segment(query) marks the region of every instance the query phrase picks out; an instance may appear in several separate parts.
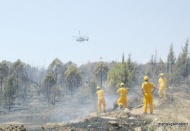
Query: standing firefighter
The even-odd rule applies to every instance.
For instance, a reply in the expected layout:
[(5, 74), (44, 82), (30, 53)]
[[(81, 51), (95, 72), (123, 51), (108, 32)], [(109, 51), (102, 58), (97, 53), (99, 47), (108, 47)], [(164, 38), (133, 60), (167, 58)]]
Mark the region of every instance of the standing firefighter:
[(106, 110), (106, 104), (104, 96), (104, 93), (102, 89), (98, 86), (97, 85), (97, 89), (98, 103), (98, 111), (100, 114), (102, 110), (101, 109), (102, 103), (103, 105), (104, 113)]
[(127, 96), (126, 95), (128, 94), (128, 90), (129, 89), (125, 88), (124, 83), (122, 83), (121, 82), (120, 87), (117, 92), (118, 93), (120, 94), (120, 97), (117, 102), (118, 105), (121, 109), (124, 105), (124, 108), (127, 108)]
[(149, 103), (150, 108), (150, 112), (152, 115), (153, 111), (153, 98), (152, 94), (155, 90), (156, 88), (153, 83), (149, 82), (148, 83), (149, 77), (147, 76), (145, 76), (144, 79), (145, 82), (143, 82), (142, 87), (142, 92), (144, 97), (143, 104), (144, 102), (143, 113), (146, 114), (147, 114), (147, 107)]
[(158, 82), (159, 93), (158, 91), (159, 95), (160, 98), (164, 98), (165, 100), (166, 96), (166, 92), (167, 80), (164, 76), (164, 73), (162, 73), (161, 72), (160, 77), (158, 81)]

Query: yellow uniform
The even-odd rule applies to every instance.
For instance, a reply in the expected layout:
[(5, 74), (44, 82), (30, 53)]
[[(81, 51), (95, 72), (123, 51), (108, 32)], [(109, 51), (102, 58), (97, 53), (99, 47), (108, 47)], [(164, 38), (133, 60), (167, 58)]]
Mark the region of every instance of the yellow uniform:
[(166, 88), (167, 82), (166, 78), (161, 77), (161, 79), (160, 77), (158, 81), (159, 87), (159, 94), (160, 98), (164, 98), (162, 97), (166, 98)]
[(122, 103), (126, 109), (127, 105), (127, 99), (126, 95), (128, 94), (128, 90), (126, 88), (120, 87), (122, 88), (119, 88), (117, 92), (120, 94), (120, 97), (117, 102), (117, 103), (119, 107)]
[(153, 102), (152, 89), (155, 87), (154, 84), (147, 81), (148, 82), (144, 82), (142, 85), (142, 87), (144, 95), (144, 102), (143, 100), (144, 104), (143, 111), (146, 115), (147, 111), (147, 107), (149, 103), (150, 107), (150, 112), (153, 113)]
[(99, 114), (102, 110), (101, 111), (101, 106), (103, 103), (103, 108), (105, 113), (106, 106), (105, 97), (104, 99), (104, 94), (103, 90), (99, 90), (97, 91), (98, 99), (98, 108)]

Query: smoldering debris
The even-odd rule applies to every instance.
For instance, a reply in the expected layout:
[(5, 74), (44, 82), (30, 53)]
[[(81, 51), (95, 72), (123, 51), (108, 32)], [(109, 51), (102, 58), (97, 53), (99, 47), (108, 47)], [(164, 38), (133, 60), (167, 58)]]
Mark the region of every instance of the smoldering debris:
[[(125, 109), (127, 110), (118, 110), (110, 112), (99, 114), (94, 114), (87, 117), (81, 121), (76, 123), (69, 123), (58, 126), (57, 127), (56, 125), (52, 123), (53, 124), (44, 125), (43, 128), (45, 130), (52, 130), (50, 129), (58, 130), (62, 130), (69, 131), (72, 129), (73, 131), (96, 130), (106, 131), (109, 130), (117, 130), (122, 131), (129, 130), (129, 129), (133, 130), (137, 128), (142, 129), (142, 130), (147, 128), (147, 124), (151, 122), (144, 119), (141, 116), (137, 115), (132, 115), (129, 110)], [(56, 127), (55, 129), (55, 125)], [(126, 117), (123, 117), (124, 116)]]

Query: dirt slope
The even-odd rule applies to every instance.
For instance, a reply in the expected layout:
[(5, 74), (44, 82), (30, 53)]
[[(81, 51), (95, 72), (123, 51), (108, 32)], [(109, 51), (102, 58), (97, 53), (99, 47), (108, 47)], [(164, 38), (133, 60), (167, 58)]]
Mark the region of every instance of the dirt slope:
[(132, 99), (135, 101), (129, 101), (132, 102), (136, 103), (137, 101), (138, 105), (134, 106), (131, 110), (127, 109), (124, 110), (118, 109), (114, 111), (108, 111), (107, 113), (103, 113), (99, 114), (95, 113), (90, 114), (89, 117), (88, 117), (81, 121), (76, 123), (51, 123), (47, 124), (42, 127), (43, 130), (51, 130), (78, 131), (116, 131), (114, 130), (123, 131), (129, 130), (134, 131), (141, 131), (152, 130), (161, 131), (165, 130), (170, 131), (189, 131), (190, 129), (189, 125), (190, 123), (190, 98), (189, 96), (190, 92), (189, 88), (185, 88), (182, 90), (172, 89), (168, 90), (167, 96), (167, 100), (161, 100), (156, 96), (154, 99), (154, 113), (153, 115), (149, 114), (145, 115), (142, 114), (142, 106), (137, 99)]

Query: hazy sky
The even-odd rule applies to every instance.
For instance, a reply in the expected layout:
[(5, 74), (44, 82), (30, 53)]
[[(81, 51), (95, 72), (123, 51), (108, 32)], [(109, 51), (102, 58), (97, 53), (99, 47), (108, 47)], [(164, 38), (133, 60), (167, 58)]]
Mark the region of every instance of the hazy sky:
[[(0, 0), (0, 61), (5, 60), (13, 62), (19, 59), (27, 63), (37, 66), (48, 66), (54, 58), (59, 58), (64, 63), (72, 61), (79, 65), (87, 63), (89, 61), (99, 61), (101, 56), (107, 62), (114, 60), (121, 61), (122, 53), (124, 52), (127, 60), (127, 55), (131, 52), (133, 60), (139, 63), (144, 63), (150, 60), (151, 55), (155, 53), (156, 49), (158, 53), (158, 57), (160, 57), (165, 61), (168, 53), (170, 44), (173, 43), (176, 54), (177, 56), (181, 51), (181, 47), (184, 46), (185, 42), (190, 36), (190, 0), (118, 0)], [(81, 43), (75, 41), (72, 37), (78, 35), (80, 29), (81, 34), (89, 36), (89, 41)]]

